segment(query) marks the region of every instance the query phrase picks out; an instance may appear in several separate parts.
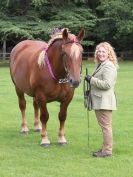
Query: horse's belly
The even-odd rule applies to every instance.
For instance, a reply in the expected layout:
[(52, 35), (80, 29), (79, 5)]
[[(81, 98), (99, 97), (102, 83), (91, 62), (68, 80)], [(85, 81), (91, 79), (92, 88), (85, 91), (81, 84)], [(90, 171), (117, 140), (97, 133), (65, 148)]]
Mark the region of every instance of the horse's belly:
[(18, 77), (20, 78), (18, 79), (17, 75), (15, 78), (14, 76), (14, 82), (16, 87), (20, 89), (22, 92), (28, 94), (26, 95), (34, 96), (34, 94), (31, 88), (29, 82), (28, 84), (27, 80), (24, 79), (26, 78), (22, 78)]
[(14, 80), (16, 87), (20, 89), (22, 92), (28, 94), (26, 95), (34, 96), (34, 94), (29, 84), (30, 83), (26, 83), (28, 82), (24, 79), (19, 79), (19, 80), (16, 78), (14, 78)]
[[(18, 88), (23, 92), (31, 96), (33, 96), (33, 92), (31, 87), (30, 84), (30, 75), (29, 71), (24, 69), (21, 67), (16, 67), (18, 68), (14, 68), (12, 71), (12, 77), (16, 87)], [(26, 72), (27, 71), (29, 72)]]

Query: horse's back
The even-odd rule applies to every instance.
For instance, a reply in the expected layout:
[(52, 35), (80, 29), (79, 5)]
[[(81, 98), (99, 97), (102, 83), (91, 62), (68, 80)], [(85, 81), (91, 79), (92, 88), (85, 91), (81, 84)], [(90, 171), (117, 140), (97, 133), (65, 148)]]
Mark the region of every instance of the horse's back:
[(22, 91), (27, 92), (27, 94), (31, 94), (30, 84), (30, 80), (33, 70), (34, 72), (37, 68), (37, 61), (39, 53), (45, 48), (47, 47), (47, 43), (40, 41), (39, 41), (26, 40), (19, 43), (12, 49), (10, 59), (10, 66), (11, 76), (13, 81), (16, 86), (16, 87), (21, 88)]
[(47, 47), (47, 43), (42, 41), (24, 40), (26, 41), (23, 41), (19, 43), (12, 49), (10, 58), (11, 62), (14, 60), (16, 60), (20, 58), (19, 56), (21, 53), (26, 54), (30, 53), (34, 53), (34, 54), (42, 50), (42, 49)]

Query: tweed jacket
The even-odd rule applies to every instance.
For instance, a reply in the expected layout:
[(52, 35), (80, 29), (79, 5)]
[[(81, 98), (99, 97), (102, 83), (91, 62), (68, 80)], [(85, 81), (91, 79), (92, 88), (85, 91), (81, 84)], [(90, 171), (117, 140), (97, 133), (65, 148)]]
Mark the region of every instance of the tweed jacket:
[(113, 63), (109, 60), (105, 60), (105, 61), (101, 63), (101, 64), (94, 72), (90, 81), (91, 88), (90, 92), (92, 103), (92, 109), (94, 110), (98, 110), (102, 109), (107, 110), (116, 110), (116, 97), (114, 91), (114, 87), (116, 82), (117, 76), (117, 70)]

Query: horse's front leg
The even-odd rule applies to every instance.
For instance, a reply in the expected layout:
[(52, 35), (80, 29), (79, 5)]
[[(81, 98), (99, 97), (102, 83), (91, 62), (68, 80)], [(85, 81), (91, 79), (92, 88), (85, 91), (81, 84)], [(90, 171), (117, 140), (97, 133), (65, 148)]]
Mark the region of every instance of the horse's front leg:
[(42, 146), (46, 146), (50, 145), (50, 142), (48, 138), (47, 132), (47, 128), (46, 126), (49, 116), (46, 105), (46, 101), (45, 97), (42, 92), (40, 92), (36, 94), (36, 100), (39, 106), (40, 110), (40, 118), (42, 125), (42, 130), (41, 134), (42, 138), (41, 143)]
[(59, 117), (60, 125), (58, 137), (58, 143), (63, 145), (64, 144), (68, 143), (67, 142), (66, 138), (65, 137), (65, 129), (64, 131), (65, 127), (65, 122), (67, 115), (67, 109), (69, 102), (63, 102), (62, 104), (61, 102), (60, 108)]
[(36, 132), (40, 132), (42, 128), (41, 129), (40, 121), (39, 108), (39, 106), (35, 98), (33, 98), (34, 114), (34, 128)]

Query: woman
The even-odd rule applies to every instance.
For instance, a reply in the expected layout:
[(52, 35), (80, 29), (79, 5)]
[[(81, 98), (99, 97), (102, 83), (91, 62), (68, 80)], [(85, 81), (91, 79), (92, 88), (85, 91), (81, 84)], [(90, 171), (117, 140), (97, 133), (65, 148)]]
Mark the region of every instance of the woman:
[(99, 124), (102, 130), (103, 136), (103, 144), (101, 149), (96, 152), (93, 152), (93, 156), (96, 157), (102, 157), (111, 156), (112, 154), (112, 147), (113, 143), (112, 132), (112, 111), (117, 109), (116, 108), (116, 99), (114, 91), (114, 87), (116, 82), (117, 76), (117, 69), (118, 67), (117, 58), (114, 51), (112, 47), (109, 43), (105, 42), (103, 42), (98, 45), (97, 46), (95, 52), (95, 59), (97, 63), (97, 67), (95, 71), (92, 76), (88, 75), (87, 75), (85, 79), (90, 83), (91, 88), (90, 92), (92, 104), (92, 108), (95, 112), (96, 117)]

